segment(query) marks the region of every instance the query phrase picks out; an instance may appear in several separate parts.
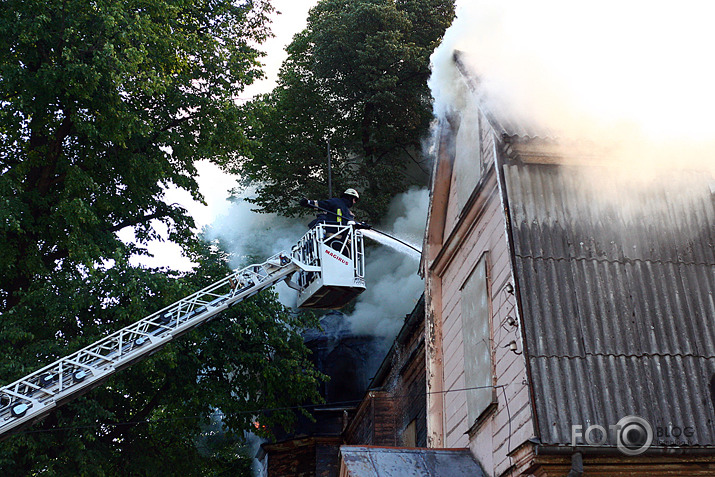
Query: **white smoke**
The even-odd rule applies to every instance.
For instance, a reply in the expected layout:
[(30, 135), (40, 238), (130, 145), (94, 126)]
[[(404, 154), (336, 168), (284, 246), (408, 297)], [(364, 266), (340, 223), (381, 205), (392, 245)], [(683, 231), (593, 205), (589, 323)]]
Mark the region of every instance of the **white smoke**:
[[(423, 285), (417, 273), (419, 256), (408, 248), (404, 248), (402, 253), (390, 246), (368, 247), (366, 259), (366, 291), (357, 298), (354, 314), (348, 316), (353, 332), (362, 334), (393, 337), (401, 327), (403, 317), (413, 309), (423, 290)], [(272, 214), (260, 214), (251, 210), (252, 206), (242, 198), (230, 205), (206, 232), (208, 240), (218, 240), (222, 248), (230, 253), (230, 265), (235, 268), (262, 261), (281, 251), (289, 251), (308, 230), (307, 225), (311, 218), (288, 218)], [(427, 189), (412, 189), (394, 199), (379, 229), (419, 248), (423, 237), (429, 198)], [(276, 287), (281, 303), (290, 307), (296, 307), (297, 293), (281, 282)]]
[[(559, 140), (564, 158), (595, 162), (600, 168), (580, 168), (585, 173), (573, 179), (577, 188), (586, 189), (597, 199), (593, 205), (608, 209), (626, 210), (635, 220), (663, 215), (661, 204), (644, 200), (652, 190), (681, 187), (683, 200), (701, 200), (703, 187), (694, 192), (674, 179), (674, 170), (679, 177), (690, 177), (684, 171), (696, 171), (712, 180), (715, 174), (715, 122), (711, 117), (715, 107), (715, 64), (707, 59), (715, 42), (715, 30), (711, 26), (715, 4), (693, 0), (678, 2), (626, 2), (607, 0), (599, 2), (500, 0), (458, 1), (458, 17), (431, 58), (433, 70), (430, 85), (435, 101), (434, 110), (437, 117), (466, 110), (476, 97), (490, 111)], [(456, 49), (464, 53), (459, 57), (477, 77), (477, 92), (472, 92), (452, 60)]]
[(628, 2), (605, 0), (596, 3), (565, 0), (548, 0), (537, 2), (522, 0), (475, 0), (459, 2), (458, 16), (432, 57), (434, 69), (431, 85), (439, 113), (450, 106), (459, 109), (461, 81), (454, 69), (442, 67), (450, 61), (453, 50), (467, 51), (471, 65), (489, 96), (505, 99), (549, 127), (574, 135), (585, 133), (583, 125), (590, 129), (599, 124), (608, 130), (615, 126), (641, 130), (648, 137), (686, 138), (697, 141), (704, 136), (713, 137), (715, 125), (710, 116), (715, 107), (715, 67), (707, 59), (715, 39), (715, 29), (711, 28), (715, 5), (697, 0), (684, 0), (675, 7), (671, 2)]
[[(398, 333), (404, 321), (405, 316), (413, 310), (424, 289), (424, 285), (418, 274), (419, 258), (410, 249), (405, 247), (402, 254), (390, 246), (379, 245), (368, 252), (366, 259), (366, 290), (358, 297), (354, 312), (347, 317), (355, 334), (381, 336), (391, 339)], [(412, 189), (394, 198), (382, 225), (377, 228), (419, 248), (423, 238), (429, 201), (429, 192), (425, 189)]]
[[(261, 214), (252, 210), (252, 205), (244, 199), (250, 196), (252, 191), (247, 191), (244, 198), (236, 199), (215, 221), (211, 226), (206, 229), (206, 235), (209, 240), (218, 240), (222, 249), (227, 251), (230, 255), (230, 266), (235, 269), (255, 263), (259, 263), (277, 253), (284, 251), (290, 252), (291, 248), (308, 230), (307, 224), (310, 219), (292, 219), (269, 213)], [(297, 293), (282, 282), (276, 286), (280, 302), (289, 307), (296, 307)]]

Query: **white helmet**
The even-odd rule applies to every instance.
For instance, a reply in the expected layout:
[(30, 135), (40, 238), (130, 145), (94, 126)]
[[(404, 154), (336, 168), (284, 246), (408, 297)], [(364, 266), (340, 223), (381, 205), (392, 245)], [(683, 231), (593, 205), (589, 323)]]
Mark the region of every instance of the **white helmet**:
[(343, 195), (348, 196), (354, 197), (357, 200), (359, 200), (359, 196), (358, 192), (354, 189), (353, 188), (349, 188), (344, 191)]

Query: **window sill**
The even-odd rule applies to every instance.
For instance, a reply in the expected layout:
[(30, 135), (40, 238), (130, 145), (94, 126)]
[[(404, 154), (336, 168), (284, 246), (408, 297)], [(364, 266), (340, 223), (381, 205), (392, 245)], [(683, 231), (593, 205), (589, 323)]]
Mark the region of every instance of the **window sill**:
[(476, 435), (480, 428), (495, 412), (497, 408), (497, 402), (496, 397), (485, 409), (478, 417), (472, 425), (465, 434), (472, 438)]

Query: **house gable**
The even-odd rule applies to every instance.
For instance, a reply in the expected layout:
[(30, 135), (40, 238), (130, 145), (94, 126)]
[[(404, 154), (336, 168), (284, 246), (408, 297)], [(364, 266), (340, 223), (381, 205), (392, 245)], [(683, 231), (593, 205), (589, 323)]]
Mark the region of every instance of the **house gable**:
[[(479, 108), (471, 118), (451, 118), (443, 132), (432, 188), (432, 198), (422, 266), (427, 288), (426, 336), (428, 364), (428, 426), (431, 446), (450, 447), (469, 447), (489, 475), (499, 475), (514, 465), (510, 453), (533, 436), (526, 365), (520, 352), (521, 342), (515, 298), (508, 290), (513, 289), (509, 246), (506, 231), (506, 222), (496, 166), (502, 141), (490, 119)], [(470, 306), (464, 306), (474, 298), (464, 294), (481, 288), (466, 285), (481, 260), (485, 267), (487, 297), (487, 327), (480, 326), (481, 336), (467, 338), (467, 347), (475, 342), (488, 343), (488, 382), (482, 382), (485, 370), (475, 373), (469, 371), (471, 364), (465, 360), (465, 325), (478, 318)], [(489, 400), (478, 399), (477, 409), (470, 419), (468, 401), (478, 388), (483, 395), (487, 383)], [(459, 131), (463, 128), (472, 128), (469, 132)], [(477, 383), (473, 376), (480, 376)]]

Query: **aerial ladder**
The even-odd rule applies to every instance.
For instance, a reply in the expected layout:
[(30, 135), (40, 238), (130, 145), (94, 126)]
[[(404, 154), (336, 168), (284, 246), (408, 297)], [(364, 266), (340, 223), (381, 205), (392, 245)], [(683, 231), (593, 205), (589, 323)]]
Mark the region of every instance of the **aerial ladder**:
[(351, 223), (345, 225), (333, 225), (319, 224), (303, 236), (290, 252), (280, 252), (262, 263), (249, 266), (231, 273), (226, 277), (156, 312), (14, 382), (0, 388), (0, 441), (49, 414), (52, 410), (98, 386), (115, 373), (154, 354), (176, 338), (208, 321), (230, 307), (282, 281), (298, 291), (298, 306), (303, 308), (334, 309), (342, 307), (365, 289), (364, 271), (365, 267), (363, 237), (359, 224)]

